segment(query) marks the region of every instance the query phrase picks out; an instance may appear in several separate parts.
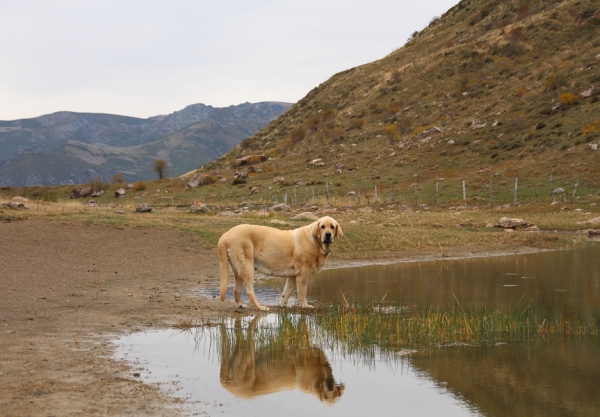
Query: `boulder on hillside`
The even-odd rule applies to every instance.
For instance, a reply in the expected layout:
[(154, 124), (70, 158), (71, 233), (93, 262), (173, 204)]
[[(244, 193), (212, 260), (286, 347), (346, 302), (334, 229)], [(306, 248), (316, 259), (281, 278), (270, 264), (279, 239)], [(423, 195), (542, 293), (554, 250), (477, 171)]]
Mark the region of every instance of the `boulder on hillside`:
[(16, 197), (12, 197), (11, 200), (12, 202), (16, 202), (25, 203), (29, 201), (30, 200), (26, 198), (21, 196), (14, 196)]
[(126, 192), (125, 189), (121, 188), (118, 188), (114, 193), (115, 198), (125, 197), (126, 196)]
[(579, 94), (581, 97), (586, 98), (596, 95), (600, 94), (600, 88), (599, 88), (595, 86), (591, 86), (583, 92)]
[(291, 211), (291, 207), (289, 205), (282, 203), (281, 204), (277, 204), (269, 208), (270, 211), (278, 212), (281, 211), (287, 212)]
[(320, 218), (311, 212), (304, 212), (290, 218), (290, 220), (306, 220), (315, 221), (319, 219)]
[(93, 190), (91, 186), (79, 186), (81, 187), (77, 187), (70, 192), (70, 198), (72, 199), (81, 198), (85, 198), (89, 197), (93, 194)]
[(239, 214), (232, 211), (227, 210), (225, 211), (224, 211), (217, 213), (216, 217), (238, 217), (239, 215)]
[(267, 161), (268, 157), (264, 155), (249, 155), (241, 158), (236, 159), (234, 165), (236, 168), (248, 165), (252, 165)]
[(0, 208), (17, 209), (28, 209), (28, 207), (24, 204), (20, 202), (16, 201), (9, 201), (11, 202), (6, 202), (0, 203)]
[(210, 209), (203, 203), (201, 202), (195, 201), (191, 206), (189, 210), (190, 213), (210, 213)]
[(529, 223), (522, 219), (517, 218), (513, 218), (501, 217), (495, 227), (501, 227), (505, 229), (521, 229), (529, 231), (540, 230), (535, 224)]
[(144, 213), (145, 212), (151, 212), (153, 208), (148, 205), (147, 203), (142, 203), (136, 207), (136, 212)]

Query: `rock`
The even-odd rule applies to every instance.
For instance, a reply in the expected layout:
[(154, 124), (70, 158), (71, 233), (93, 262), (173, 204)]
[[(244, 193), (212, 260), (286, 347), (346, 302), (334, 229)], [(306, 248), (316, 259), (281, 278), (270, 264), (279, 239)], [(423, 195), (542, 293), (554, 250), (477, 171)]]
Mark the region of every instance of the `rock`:
[(506, 228), (508, 229), (504, 229), (505, 232), (514, 232), (514, 229)]
[(269, 210), (272, 211), (277, 212), (282, 211), (287, 212), (291, 211), (291, 207), (286, 204), (283, 203), (272, 206)]
[(273, 219), (268, 223), (280, 225), (290, 226), (290, 222), (289, 224), (288, 222), (276, 219)]
[(590, 213), (582, 209), (578, 208), (576, 209), (574, 209), (573, 212), (578, 213), (584, 214), (588, 214)]
[(358, 212), (367, 213), (372, 213), (374, 211), (371, 207), (367, 206), (366, 207), (358, 208), (357, 210)]
[(538, 231), (540, 230), (538, 226), (534, 224), (529, 226), (528, 226), (522, 229), (525, 231)]
[(235, 213), (232, 211), (224, 211), (217, 213), (216, 217), (239, 217), (239, 214)]
[(294, 184), (297, 185), (301, 186), (305, 184), (304, 183), (302, 179), (301, 178), (296, 180), (295, 180)]
[(102, 196), (105, 192), (102, 190), (98, 191), (94, 191), (91, 195), (91, 197), (98, 197)]
[(600, 236), (600, 229), (588, 229), (587, 232), (588, 232), (588, 236)]
[(118, 188), (114, 193), (115, 198), (125, 197), (126, 196), (126, 192), (125, 189), (121, 188)]
[(454, 140), (450, 140), (446, 143), (448, 143), (448, 145), (454, 145), (455, 143), (455, 141)]
[(588, 144), (588, 147), (593, 150), (597, 150), (598, 148), (598, 144), (593, 143), (589, 143), (591, 144)]
[(333, 214), (337, 213), (337, 209), (335, 208), (325, 208), (321, 210), (322, 215), (323, 214)]
[(4, 202), (0, 204), (0, 207), (4, 208), (13, 209), (28, 209), (28, 207), (24, 204), (20, 202), (16, 201), (11, 201), (9, 202)]
[(261, 190), (261, 188), (257, 186), (256, 187), (252, 187), (251, 190), (251, 195), (258, 194)]
[(486, 223), (485, 227), (488, 228), (493, 228), (494, 226), (494, 224), (492, 223)]
[(214, 181), (214, 177), (209, 176), (204, 174), (197, 174), (188, 182), (187, 187), (190, 188), (194, 188), (200, 185), (205, 185), (209, 184)]
[(88, 186), (81, 186), (83, 187), (78, 187), (74, 189), (70, 192), (70, 198), (73, 199), (80, 198), (89, 197), (92, 195), (93, 191), (92, 187)]
[(234, 179), (240, 179), (247, 178), (250, 173), (254, 173), (258, 171), (252, 166), (249, 167), (241, 171), (235, 171), (234, 175)]
[(147, 203), (142, 203), (136, 207), (136, 212), (144, 213), (145, 212), (151, 212), (153, 208), (148, 205)]
[(26, 198), (21, 196), (16, 196), (10, 199), (12, 200), (10, 201), (14, 202), (18, 202), (25, 203), (29, 201), (30, 200)]
[(591, 219), (583, 223), (594, 225), (600, 225), (600, 217), (596, 217), (596, 218)]
[(210, 209), (203, 203), (201, 202), (195, 201), (191, 206), (189, 210), (190, 213), (210, 213)]
[(441, 133), (443, 132), (442, 129), (436, 126), (434, 126), (427, 129), (422, 132), (422, 136), (429, 136), (435, 134)]
[(113, 212), (116, 214), (123, 215), (127, 214), (123, 211), (121, 210), (117, 210)]
[(591, 87), (587, 89), (583, 92), (579, 94), (581, 97), (586, 98), (599, 94), (600, 94), (600, 88), (599, 88), (595, 86), (591, 86)]
[(236, 160), (234, 166), (236, 167), (240, 167), (248, 165), (252, 165), (267, 161), (268, 157), (264, 155), (250, 155), (237, 159)]
[(496, 227), (502, 227), (506, 229), (520, 229), (532, 227), (538, 227), (533, 224), (529, 223), (522, 219), (516, 218), (511, 218), (504, 217), (500, 218)]
[(132, 183), (128, 183), (127, 186), (128, 189), (132, 189), (134, 186), (134, 184)]
[(565, 193), (565, 189), (563, 188), (557, 188), (552, 191), (553, 194), (560, 194)]
[(278, 183), (286, 181), (285, 180), (285, 178), (281, 176), (277, 176), (279, 177), (275, 177), (273, 181), (274, 183)]
[(314, 211), (315, 211), (319, 209), (319, 207), (315, 205), (314, 205), (309, 208)]
[(356, 194), (356, 192), (355, 191), (351, 191), (347, 193), (347, 196), (355, 196)]
[(407, 205), (404, 205), (404, 204), (398, 207), (399, 212), (406, 214), (411, 214), (415, 212)]
[(315, 159), (307, 162), (308, 167), (309, 166), (312, 165), (316, 165), (318, 163), (322, 161), (322, 159), (318, 158), (320, 159)]
[(320, 218), (311, 212), (304, 212), (290, 218), (290, 220), (306, 220), (315, 221), (319, 219)]
[(220, 180), (221, 183), (227, 183), (228, 179), (226, 177), (222, 177)]
[(252, 213), (256, 216), (261, 217), (268, 217), (272, 214), (265, 210), (260, 210), (255, 213)]

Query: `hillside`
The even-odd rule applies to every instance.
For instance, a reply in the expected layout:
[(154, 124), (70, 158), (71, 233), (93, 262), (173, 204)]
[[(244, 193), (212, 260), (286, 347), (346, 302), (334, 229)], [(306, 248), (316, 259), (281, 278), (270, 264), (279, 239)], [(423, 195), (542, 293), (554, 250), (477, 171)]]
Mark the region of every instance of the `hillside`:
[(158, 158), (163, 158), (171, 163), (171, 173), (184, 173), (220, 156), (273, 120), (291, 106), (287, 103), (266, 102), (218, 108), (197, 103), (171, 114), (144, 119), (115, 115), (66, 112), (60, 112), (35, 118), (11, 121), (0, 121), (0, 186), (50, 185), (83, 183), (98, 176), (107, 181), (116, 173), (122, 173), (128, 181), (148, 179), (154, 176), (149, 163)]
[[(377, 185), (381, 195), (407, 195), (423, 189), (431, 196), (436, 182), (456, 195), (462, 180), (468, 181), (469, 195), (488, 196), (490, 179), (495, 193), (509, 193), (518, 177), (519, 186), (549, 194), (549, 187), (571, 187), (578, 181), (580, 189), (597, 192), (599, 188), (600, 95), (600, 5), (591, 0), (537, 1), (501, 1), (463, 0), (400, 48), (380, 60), (339, 73), (312, 90), (281, 117), (219, 159), (203, 167), (202, 173), (219, 168), (223, 177), (233, 177), (232, 161), (245, 155), (264, 154), (271, 158), (258, 172), (250, 175), (245, 186), (261, 186), (272, 193), (294, 184), (333, 184), (333, 193), (342, 196), (358, 187), (366, 191)], [(322, 168), (306, 163), (321, 158)], [(284, 176), (286, 180), (274, 185), (273, 178)]]

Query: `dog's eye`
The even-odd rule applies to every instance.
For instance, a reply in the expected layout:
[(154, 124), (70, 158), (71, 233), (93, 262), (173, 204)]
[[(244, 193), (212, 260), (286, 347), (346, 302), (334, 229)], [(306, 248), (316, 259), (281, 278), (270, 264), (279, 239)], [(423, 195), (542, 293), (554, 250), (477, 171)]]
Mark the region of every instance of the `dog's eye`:
[(326, 227), (323, 225), (321, 225), (321, 229), (324, 229)]

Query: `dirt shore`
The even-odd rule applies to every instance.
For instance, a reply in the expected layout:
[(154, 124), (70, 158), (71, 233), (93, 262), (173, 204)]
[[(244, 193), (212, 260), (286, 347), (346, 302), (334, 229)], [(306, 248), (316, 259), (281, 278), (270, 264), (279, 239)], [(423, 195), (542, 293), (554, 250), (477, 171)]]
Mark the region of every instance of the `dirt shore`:
[[(216, 315), (233, 311), (233, 304), (211, 299), (191, 299), (192, 290), (202, 285), (218, 286), (218, 266), (216, 251), (203, 249), (187, 235), (169, 230), (128, 228), (123, 229), (33, 221), (0, 223), (0, 416), (175, 415), (186, 412), (178, 407), (178, 400), (167, 396), (156, 387), (143, 384), (128, 365), (114, 360), (110, 340), (127, 332), (165, 327), (187, 318)], [(499, 249), (479, 248), (452, 248), (444, 257), (465, 257), (534, 251), (526, 248)], [(438, 252), (422, 252), (392, 254), (384, 261), (430, 260), (443, 258)], [(328, 266), (357, 266), (366, 262), (336, 260), (334, 255)]]

